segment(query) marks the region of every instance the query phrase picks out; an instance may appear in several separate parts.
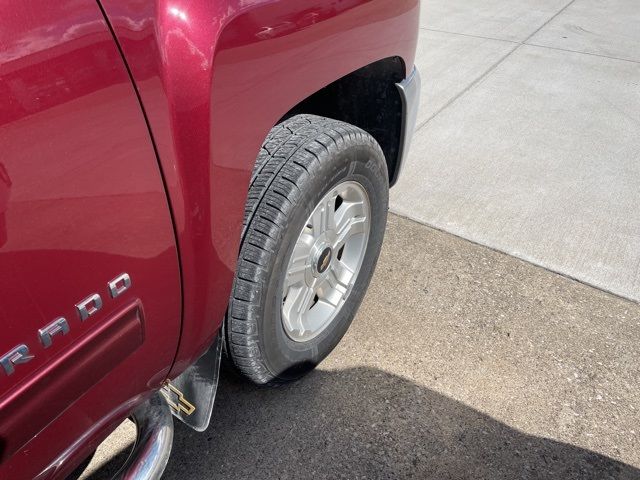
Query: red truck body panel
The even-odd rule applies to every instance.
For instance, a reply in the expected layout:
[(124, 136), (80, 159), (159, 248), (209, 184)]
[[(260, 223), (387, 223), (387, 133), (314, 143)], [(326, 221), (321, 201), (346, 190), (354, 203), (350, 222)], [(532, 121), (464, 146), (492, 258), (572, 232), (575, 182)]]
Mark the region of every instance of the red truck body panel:
[[(32, 479), (66, 448), (121, 405), (160, 386), (170, 369), (178, 343), (180, 323), (180, 282), (175, 239), (165, 192), (146, 124), (124, 64), (98, 5), (92, 0), (23, 0), (4, 7), (0, 43), (0, 191), (1, 240), (0, 245), (0, 355), (23, 343), (35, 358), (16, 367), (10, 376), (0, 369), (0, 479)], [(54, 335), (48, 349), (38, 339), (38, 330), (61, 316), (68, 321), (69, 333)], [(81, 322), (74, 305), (93, 293), (99, 294), (104, 305), (96, 314)], [(110, 298), (107, 283), (125, 271), (131, 276), (131, 288), (115, 299)]]
[[(375, 61), (394, 56), (403, 58), (407, 72), (412, 68), (416, 44), (419, 0), (101, 0), (100, 5), (93, 0), (7, 0), (4, 5), (0, 43), (0, 287), (0, 354), (20, 344), (27, 344), (36, 358), (17, 366), (13, 375), (0, 374), (0, 478), (8, 478), (63, 478), (150, 392), (185, 369), (211, 344), (223, 321), (235, 269), (249, 179), (259, 147), (272, 126), (296, 104), (333, 81)], [(57, 336), (49, 349), (38, 342), (37, 330), (61, 315), (69, 321), (70, 333)], [(104, 308), (84, 322), (79, 320), (73, 305), (92, 293), (101, 294)], [(132, 277), (132, 287), (116, 300), (108, 296), (107, 282), (124, 271)]]

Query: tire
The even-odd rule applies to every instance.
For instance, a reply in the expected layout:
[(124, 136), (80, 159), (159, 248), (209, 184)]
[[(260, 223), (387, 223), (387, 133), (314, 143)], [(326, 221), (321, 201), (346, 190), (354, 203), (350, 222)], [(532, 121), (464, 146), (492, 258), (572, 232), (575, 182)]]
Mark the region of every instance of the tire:
[[(385, 158), (379, 145), (369, 134), (351, 124), (312, 115), (297, 115), (274, 127), (261, 148), (252, 176), (245, 212), (242, 243), (224, 330), (226, 357), (243, 376), (260, 385), (275, 385), (298, 379), (312, 369), (332, 351), (348, 329), (369, 285), (381, 248), (387, 219), (389, 182)], [(323, 285), (309, 304), (305, 298), (294, 304), (318, 306), (318, 318), (325, 318), (322, 328), (305, 330), (303, 319), (310, 318), (308, 312), (297, 316), (297, 310), (287, 305), (298, 300), (293, 293), (312, 288), (301, 281), (294, 287), (288, 285), (294, 278), (287, 275), (294, 248), (306, 248), (310, 233), (303, 237), (305, 231), (315, 234), (323, 229), (310, 224), (312, 214), (318, 219), (318, 204), (322, 199), (329, 213), (335, 197), (335, 214), (348, 219), (338, 206), (346, 202), (336, 192), (353, 195), (355, 204), (365, 212), (368, 206), (368, 237), (363, 233), (352, 233), (353, 253), (349, 259), (353, 264), (357, 255), (359, 270), (343, 270), (346, 252), (344, 247), (326, 248), (319, 255), (317, 265), (310, 253), (304, 275), (318, 275), (309, 281)], [(364, 231), (367, 218), (364, 214), (349, 220), (345, 231)], [(331, 233), (332, 242), (338, 242), (335, 230), (325, 229), (324, 240), (318, 240), (313, 248), (320, 250)], [(337, 281), (338, 273), (330, 278), (334, 271), (351, 275), (350, 283)], [(332, 301), (317, 300), (320, 292)], [(337, 298), (332, 292), (332, 285), (336, 285)]]

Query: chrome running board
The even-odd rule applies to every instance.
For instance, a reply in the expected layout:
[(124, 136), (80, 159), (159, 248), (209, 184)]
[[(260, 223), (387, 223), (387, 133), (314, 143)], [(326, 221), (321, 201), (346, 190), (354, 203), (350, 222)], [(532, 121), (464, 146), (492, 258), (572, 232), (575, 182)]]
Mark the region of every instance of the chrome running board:
[(174, 431), (173, 418), (169, 407), (161, 394), (157, 393), (133, 411), (131, 418), (135, 422), (137, 430), (137, 436), (134, 448), (123, 466), (113, 478), (119, 480), (156, 480), (161, 478), (166, 466), (171, 452)]

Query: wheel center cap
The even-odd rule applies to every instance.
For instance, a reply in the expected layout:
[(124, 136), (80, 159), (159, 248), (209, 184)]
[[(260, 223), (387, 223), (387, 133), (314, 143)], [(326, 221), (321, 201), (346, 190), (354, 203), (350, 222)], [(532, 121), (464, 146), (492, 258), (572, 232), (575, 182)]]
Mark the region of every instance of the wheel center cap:
[(321, 274), (326, 271), (331, 262), (332, 256), (332, 247), (326, 247), (320, 254), (317, 261), (316, 268), (317, 272)]

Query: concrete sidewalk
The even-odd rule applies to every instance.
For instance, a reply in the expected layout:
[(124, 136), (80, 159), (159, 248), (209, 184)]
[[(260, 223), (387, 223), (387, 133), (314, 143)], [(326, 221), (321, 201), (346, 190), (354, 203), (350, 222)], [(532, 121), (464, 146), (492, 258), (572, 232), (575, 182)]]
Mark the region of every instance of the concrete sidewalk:
[(636, 0), (487, 0), (472, 2), (464, 0), (427, 0), (423, 4), (417, 64), (423, 75), (423, 93), (419, 124), (410, 159), (392, 196), (392, 210), (416, 220), (513, 255), (636, 301), (640, 299), (640, 7)]

